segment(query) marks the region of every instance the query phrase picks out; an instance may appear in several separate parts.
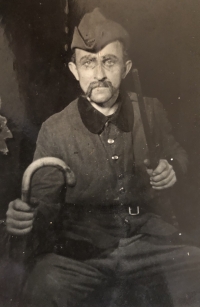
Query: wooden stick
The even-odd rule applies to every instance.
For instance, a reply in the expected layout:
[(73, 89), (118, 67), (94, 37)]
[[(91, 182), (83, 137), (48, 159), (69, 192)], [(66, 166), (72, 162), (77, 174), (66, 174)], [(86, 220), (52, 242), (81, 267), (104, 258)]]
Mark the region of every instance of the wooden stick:
[(142, 93), (141, 83), (140, 82), (138, 70), (135, 67), (132, 71), (133, 78), (134, 82), (135, 90), (138, 98), (138, 102), (143, 126), (147, 144), (149, 153), (149, 157), (150, 163), (149, 168), (154, 169), (158, 166), (158, 160), (156, 154), (156, 147), (153, 141), (150, 127), (147, 116), (144, 99)]

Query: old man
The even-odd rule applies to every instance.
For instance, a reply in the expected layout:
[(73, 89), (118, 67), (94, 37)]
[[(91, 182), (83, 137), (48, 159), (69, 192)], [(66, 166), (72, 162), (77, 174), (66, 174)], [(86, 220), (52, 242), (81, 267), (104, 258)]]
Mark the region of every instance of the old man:
[(64, 187), (63, 178), (59, 171), (48, 167), (39, 171), (35, 176), (32, 187), (32, 202), (39, 202), (38, 209), (30, 211), (29, 205), (19, 200), (11, 201), (7, 214), (7, 231), (13, 235), (22, 235), (29, 234), (40, 239), (35, 252), (35, 263), (28, 276), (23, 291), (23, 296), (26, 306), (58, 307), (99, 306), (115, 306), (126, 307), (143, 306), (186, 306), (195, 307), (200, 304), (200, 249), (185, 245), (174, 226), (165, 221), (167, 213), (171, 214), (170, 204), (167, 198), (169, 191), (187, 170), (187, 155), (173, 137), (165, 112), (157, 99), (145, 98), (146, 110), (159, 164), (153, 169), (149, 168), (149, 154), (136, 94), (123, 91), (122, 82), (130, 71), (133, 64), (128, 55), (130, 40), (127, 31), (119, 24), (106, 18), (97, 8), (93, 11), (85, 15), (74, 32), (71, 48), (73, 53), (69, 68), (81, 87), (83, 94), (61, 112), (51, 117), (43, 124), (38, 137), (34, 159), (50, 156), (60, 158), (68, 164), (76, 177), (76, 185)]

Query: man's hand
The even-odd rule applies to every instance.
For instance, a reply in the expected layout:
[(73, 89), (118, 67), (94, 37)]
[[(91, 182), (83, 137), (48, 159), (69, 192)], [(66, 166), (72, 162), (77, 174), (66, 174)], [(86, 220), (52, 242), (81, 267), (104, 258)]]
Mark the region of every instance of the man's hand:
[(168, 163), (168, 161), (164, 159), (160, 159), (157, 168), (154, 170), (148, 168), (149, 164), (149, 160), (147, 159), (143, 161), (147, 168), (147, 173), (149, 174), (150, 178), (150, 184), (151, 184), (153, 189), (158, 190), (160, 190), (172, 187), (176, 182), (177, 180), (176, 175), (174, 171), (172, 166)]
[(6, 221), (7, 232), (13, 235), (24, 235), (28, 234), (31, 230), (32, 228), (35, 215), (35, 210), (31, 208), (28, 204), (23, 202), (19, 199), (17, 199), (9, 203), (9, 206), (6, 215), (7, 216)]

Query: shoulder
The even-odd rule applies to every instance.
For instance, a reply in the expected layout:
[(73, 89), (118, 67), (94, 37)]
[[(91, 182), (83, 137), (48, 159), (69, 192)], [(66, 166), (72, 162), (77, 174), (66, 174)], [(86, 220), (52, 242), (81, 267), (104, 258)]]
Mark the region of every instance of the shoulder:
[(58, 139), (63, 138), (67, 138), (70, 134), (74, 128), (80, 126), (80, 117), (77, 104), (78, 100), (77, 98), (76, 100), (72, 101), (69, 105), (60, 112), (53, 115), (46, 120), (42, 125), (38, 135), (38, 140), (50, 140), (54, 139), (56, 143)]
[(79, 116), (78, 105), (77, 107), (78, 99), (76, 99), (73, 101), (66, 107), (60, 112), (55, 114), (50, 117), (43, 123), (42, 128), (46, 127), (47, 128), (51, 130), (67, 128), (67, 127), (75, 122)]

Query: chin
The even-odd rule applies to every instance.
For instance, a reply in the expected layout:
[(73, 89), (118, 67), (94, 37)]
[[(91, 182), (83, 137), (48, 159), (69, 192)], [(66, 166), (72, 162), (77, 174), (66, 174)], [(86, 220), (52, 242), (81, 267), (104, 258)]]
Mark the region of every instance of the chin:
[(104, 103), (108, 101), (112, 98), (112, 95), (110, 91), (109, 92), (107, 91), (104, 92), (102, 91), (103, 92), (93, 93), (92, 92), (91, 99), (94, 103), (100, 103), (98, 104)]
[(108, 98), (93, 98), (95, 99), (91, 98), (91, 101), (97, 104), (103, 104), (107, 102), (107, 100), (108, 102), (110, 98), (106, 99)]

